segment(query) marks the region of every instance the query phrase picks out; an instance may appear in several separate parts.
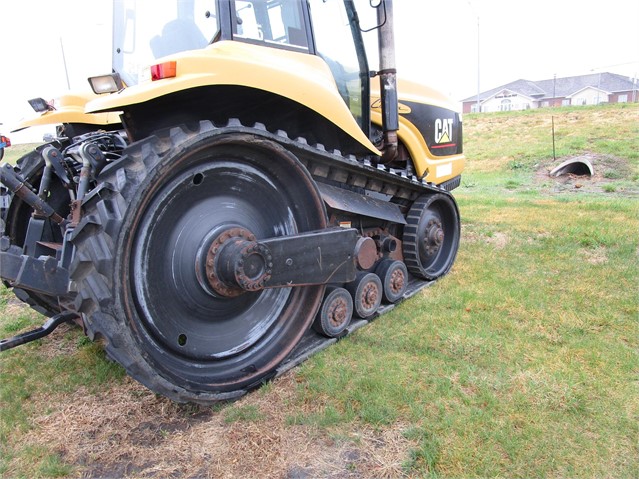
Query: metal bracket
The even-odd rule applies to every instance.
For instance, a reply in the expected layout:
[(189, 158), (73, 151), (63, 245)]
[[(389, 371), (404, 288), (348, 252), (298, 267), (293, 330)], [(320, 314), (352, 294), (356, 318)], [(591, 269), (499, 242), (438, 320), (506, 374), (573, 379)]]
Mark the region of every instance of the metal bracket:
[(70, 311), (65, 311), (48, 319), (42, 327), (8, 338), (0, 340), (0, 352), (5, 351), (41, 338), (50, 334), (59, 326), (64, 323), (72, 320), (78, 317), (77, 313)]

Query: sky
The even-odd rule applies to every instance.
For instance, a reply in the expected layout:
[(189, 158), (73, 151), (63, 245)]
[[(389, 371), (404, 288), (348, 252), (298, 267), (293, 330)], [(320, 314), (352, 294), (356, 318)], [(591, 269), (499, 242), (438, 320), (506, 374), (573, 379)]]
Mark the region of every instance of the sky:
[[(435, 87), (458, 102), (476, 94), (519, 79), (538, 80), (608, 71), (639, 78), (639, 0), (608, 0), (604, 2), (586, 2), (579, 0), (394, 0), (397, 67), (399, 75)], [(11, 124), (33, 113), (26, 100), (36, 97), (50, 99), (69, 90), (88, 90), (88, 76), (108, 73), (111, 68), (111, 0), (3, 0), (0, 12), (0, 124), (0, 132), (7, 134)], [(14, 143), (39, 140), (43, 134), (38, 128), (10, 135)]]

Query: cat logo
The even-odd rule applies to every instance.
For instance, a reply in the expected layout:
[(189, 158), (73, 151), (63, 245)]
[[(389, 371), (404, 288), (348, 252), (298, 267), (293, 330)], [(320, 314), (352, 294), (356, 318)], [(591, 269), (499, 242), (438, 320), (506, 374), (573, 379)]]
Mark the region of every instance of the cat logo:
[(435, 120), (434, 140), (436, 145), (433, 146), (433, 148), (442, 148), (456, 146), (453, 142), (452, 134), (453, 132), (453, 119), (439, 119), (439, 118)]

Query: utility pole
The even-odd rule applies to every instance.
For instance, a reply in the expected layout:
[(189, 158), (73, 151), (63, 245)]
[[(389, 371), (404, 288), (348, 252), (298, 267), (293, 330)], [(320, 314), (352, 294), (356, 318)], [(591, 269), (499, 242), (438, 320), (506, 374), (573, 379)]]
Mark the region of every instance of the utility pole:
[(62, 37), (60, 37), (60, 44), (62, 55), (63, 62), (65, 73), (67, 85), (68, 90), (70, 90), (70, 84), (67, 66), (65, 54), (62, 39)]
[(476, 109), (476, 113), (481, 112), (480, 101), (480, 18), (470, 2), (470, 0), (466, 0), (472, 12), (477, 18), (477, 92)]

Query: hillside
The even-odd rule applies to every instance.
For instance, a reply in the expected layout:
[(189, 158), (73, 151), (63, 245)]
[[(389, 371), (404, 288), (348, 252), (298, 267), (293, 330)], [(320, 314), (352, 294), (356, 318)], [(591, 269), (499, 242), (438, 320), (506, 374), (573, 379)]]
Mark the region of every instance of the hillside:
[[(524, 188), (537, 190), (542, 193), (578, 189), (591, 192), (615, 192), (619, 194), (639, 194), (639, 104), (616, 104), (593, 107), (581, 107), (546, 109), (486, 114), (473, 114), (464, 116), (464, 137), (465, 153), (468, 159), (463, 184), (465, 190), (483, 186), (488, 187)], [(553, 179), (548, 176), (549, 171), (564, 160), (584, 155), (595, 167), (594, 178), (565, 178)], [(553, 158), (553, 121), (555, 134), (555, 158)]]

